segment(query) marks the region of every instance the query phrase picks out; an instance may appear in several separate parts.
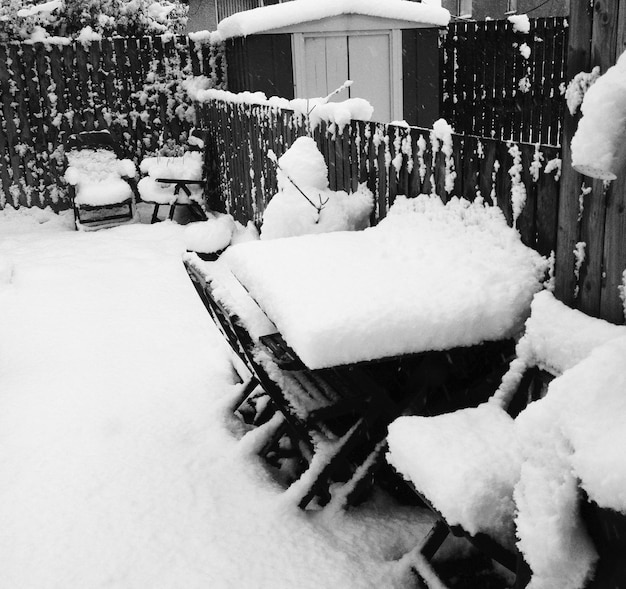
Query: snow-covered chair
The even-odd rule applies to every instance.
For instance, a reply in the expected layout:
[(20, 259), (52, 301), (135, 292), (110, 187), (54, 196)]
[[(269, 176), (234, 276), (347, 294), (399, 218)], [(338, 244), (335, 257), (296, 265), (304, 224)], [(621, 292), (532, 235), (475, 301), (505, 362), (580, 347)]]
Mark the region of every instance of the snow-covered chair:
[(66, 142), (66, 153), (68, 165), (64, 176), (69, 185), (71, 202), (73, 206), (76, 228), (82, 230), (103, 228), (134, 221), (135, 217), (135, 198), (136, 188), (134, 181), (136, 169), (132, 160), (120, 158), (117, 144), (114, 140), (109, 131), (89, 131), (70, 136)]
[[(539, 567), (524, 549), (524, 534), (515, 518), (522, 497), (523, 465), (528, 465), (529, 452), (545, 453), (545, 447), (536, 447), (527, 440), (541, 437), (536, 428), (526, 428), (526, 435), (521, 434), (533, 411), (545, 404), (558, 379), (583, 361), (600, 345), (626, 336), (626, 327), (613, 325), (569, 308), (558, 301), (546, 290), (535, 295), (525, 331), (516, 348), (516, 355), (493, 398), (479, 406), (433, 417), (407, 416), (398, 419), (389, 426), (387, 460), (409, 483), (440, 518), (422, 544), (415, 549), (428, 559), (432, 558), (450, 532), (467, 538), (479, 549), (517, 574), (516, 587), (524, 587), (531, 573), (536, 574)], [(573, 577), (585, 564), (580, 554), (573, 550), (566, 568)], [(572, 524), (570, 535), (584, 545), (584, 533)], [(521, 539), (521, 547), (528, 564), (521, 557), (516, 546), (516, 533)], [(577, 586), (562, 579), (561, 588)], [(534, 505), (540, 512), (543, 506)]]
[(169, 206), (169, 219), (173, 220), (177, 206), (183, 206), (188, 208), (193, 217), (199, 220), (206, 220), (204, 200), (205, 176), (205, 162), (203, 133), (195, 129), (190, 138), (191, 148), (181, 156), (171, 157), (162, 156), (148, 157), (143, 159), (140, 164), (140, 170), (145, 176), (138, 182), (138, 189), (141, 201), (154, 205), (151, 223), (157, 222), (160, 206)]

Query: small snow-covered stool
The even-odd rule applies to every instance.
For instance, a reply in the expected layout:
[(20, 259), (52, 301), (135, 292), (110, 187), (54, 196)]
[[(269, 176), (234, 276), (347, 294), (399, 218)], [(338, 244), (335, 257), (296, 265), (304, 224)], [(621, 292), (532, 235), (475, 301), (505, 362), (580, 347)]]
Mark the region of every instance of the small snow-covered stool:
[(172, 220), (177, 206), (186, 206), (197, 220), (206, 220), (203, 208), (204, 183), (203, 178), (203, 154), (199, 151), (188, 151), (183, 156), (175, 157), (150, 157), (143, 159), (140, 165), (141, 172), (148, 175), (139, 181), (138, 188), (141, 200), (155, 205), (150, 223), (155, 223), (158, 219), (158, 213), (161, 205), (170, 206), (169, 219)]
[[(492, 398), (480, 406), (433, 417), (408, 416), (399, 418), (389, 426), (387, 460), (410, 484), (440, 518), (422, 545), (415, 549), (428, 559), (432, 558), (449, 533), (469, 539), (477, 548), (517, 574), (516, 587), (524, 587), (531, 573), (537, 575), (537, 562), (555, 560), (545, 548), (539, 556), (525, 551), (524, 537), (529, 531), (520, 528), (515, 518), (523, 492), (520, 488), (520, 480), (534, 480), (524, 473), (530, 452), (546, 452), (529, 438), (542, 438), (543, 434), (534, 429), (532, 434), (520, 435), (518, 424), (528, 422), (530, 416), (550, 398), (546, 393), (546, 382), (567, 372), (587, 358), (598, 346), (626, 335), (626, 327), (613, 325), (569, 308), (558, 301), (546, 290), (535, 295), (524, 335), (516, 347), (516, 357)], [(560, 568), (572, 575), (591, 565), (583, 548), (577, 551), (573, 544), (571, 553), (562, 557), (569, 561)], [(583, 537), (579, 527), (572, 523), (569, 530), (573, 542)], [(516, 532), (526, 562), (516, 553)], [(534, 504), (534, 515), (545, 513), (545, 505)], [(559, 587), (575, 587), (563, 578)], [(548, 385), (548, 393), (558, 379)], [(537, 401), (520, 411), (530, 401)]]
[(64, 177), (70, 187), (70, 196), (74, 212), (76, 228), (84, 230), (104, 228), (135, 220), (134, 206), (136, 188), (134, 182), (136, 171), (134, 163), (128, 159), (119, 159), (117, 151), (117, 146), (109, 131), (92, 131), (70, 136), (66, 144), (68, 165)]

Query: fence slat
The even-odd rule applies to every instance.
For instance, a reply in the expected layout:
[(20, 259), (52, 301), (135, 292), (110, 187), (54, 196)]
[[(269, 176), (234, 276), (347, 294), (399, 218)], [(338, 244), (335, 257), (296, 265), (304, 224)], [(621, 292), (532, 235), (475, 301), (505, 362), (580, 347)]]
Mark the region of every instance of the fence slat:
[[(449, 25), (447, 35), (440, 45), (441, 85), (441, 114), (459, 133), (536, 143), (560, 145), (563, 100), (558, 88), (565, 80), (568, 27), (565, 18), (531, 18), (531, 34), (515, 33), (508, 21), (453, 22)], [(544, 115), (520, 122), (524, 114), (529, 113), (528, 103)], [(531, 58), (527, 61), (520, 56), (519, 46), (525, 42), (531, 50)], [(519, 81), (526, 76), (530, 82), (529, 93), (519, 92)]]

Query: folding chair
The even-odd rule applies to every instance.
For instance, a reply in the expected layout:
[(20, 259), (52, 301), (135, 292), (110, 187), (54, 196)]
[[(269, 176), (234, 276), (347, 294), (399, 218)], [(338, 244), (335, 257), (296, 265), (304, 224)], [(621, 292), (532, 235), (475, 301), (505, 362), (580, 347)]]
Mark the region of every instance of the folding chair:
[(190, 136), (191, 147), (184, 155), (175, 157), (167, 157), (161, 156), (144, 158), (140, 164), (140, 171), (147, 175), (139, 181), (138, 186), (139, 195), (142, 201), (154, 205), (151, 223), (159, 221), (159, 210), (161, 206), (169, 206), (168, 218), (173, 221), (177, 207), (184, 207), (188, 209), (192, 217), (197, 220), (206, 220), (204, 197), (204, 193), (206, 173), (206, 159), (203, 137), (207, 134), (200, 130), (193, 130)]
[(513, 493), (520, 476), (522, 456), (514, 430), (514, 419), (530, 402), (540, 400), (546, 393), (550, 380), (579, 363), (597, 346), (612, 339), (626, 335), (626, 327), (612, 325), (568, 308), (559, 302), (546, 290), (535, 295), (524, 335), (516, 347), (516, 355), (493, 398), (480, 406), (433, 417), (406, 416), (400, 418), (389, 426), (387, 460), (405, 479), (409, 485), (437, 517), (437, 521), (422, 543), (414, 549), (428, 560), (432, 559), (449, 534), (465, 538), (482, 552), (517, 575), (515, 587), (524, 587), (530, 579), (530, 569), (516, 549), (514, 520), (515, 508)]
[(136, 189), (134, 179), (136, 172), (134, 164), (131, 160), (121, 158), (118, 146), (109, 131), (89, 131), (70, 136), (66, 143), (66, 152), (68, 163), (64, 178), (69, 184), (70, 197), (73, 208), (76, 228), (81, 230), (100, 229), (134, 221), (136, 212), (134, 208)]

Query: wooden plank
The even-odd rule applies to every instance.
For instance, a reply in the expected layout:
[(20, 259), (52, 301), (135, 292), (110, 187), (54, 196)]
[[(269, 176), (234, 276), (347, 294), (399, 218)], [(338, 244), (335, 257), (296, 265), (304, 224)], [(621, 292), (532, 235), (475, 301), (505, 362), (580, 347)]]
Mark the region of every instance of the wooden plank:
[[(601, 285), (604, 279), (604, 244), (606, 209), (609, 195), (601, 181), (594, 181), (591, 195), (586, 199), (585, 212), (582, 219), (581, 238), (587, 245), (585, 263), (581, 272), (580, 309), (593, 316), (600, 316)], [(592, 29), (591, 60), (592, 65), (599, 65), (603, 73), (616, 61), (617, 26), (619, 5), (615, 2), (604, 0), (597, 0), (594, 4), (594, 13)]]
[(624, 306), (620, 296), (620, 290), (623, 286), (623, 274), (626, 269), (626, 249), (624, 245), (626, 241), (626, 174), (622, 173), (611, 185), (607, 198), (605, 236), (603, 247), (604, 251), (604, 265), (605, 279), (601, 280), (600, 305), (600, 316), (609, 321), (620, 324), (624, 323)]
[(527, 144), (517, 144), (521, 151), (522, 162), (521, 180), (525, 187), (526, 193), (526, 201), (522, 210), (517, 220), (517, 228), (524, 243), (531, 248), (536, 248), (536, 227), (537, 187), (533, 180), (530, 167), (533, 160), (535, 150), (533, 145)]
[[(547, 257), (553, 252), (556, 252), (557, 244), (557, 237), (559, 201), (559, 184), (555, 177), (554, 172), (546, 173), (542, 171), (539, 176), (537, 187), (536, 218), (536, 248), (539, 253)], [(542, 147), (542, 151), (544, 155), (544, 164), (554, 158), (559, 156), (560, 152), (555, 148)]]
[[(577, 126), (577, 119), (566, 112), (563, 125), (562, 172), (560, 184), (558, 233), (555, 282), (555, 296), (570, 306), (574, 305), (575, 278), (573, 273), (575, 244), (579, 241), (578, 214), (578, 196), (581, 191), (582, 177), (571, 168), (571, 154), (570, 143)], [(590, 46), (592, 22), (586, 3), (573, 2), (570, 7), (568, 53), (568, 66), (567, 77), (570, 81), (579, 71), (590, 71), (591, 44)]]

